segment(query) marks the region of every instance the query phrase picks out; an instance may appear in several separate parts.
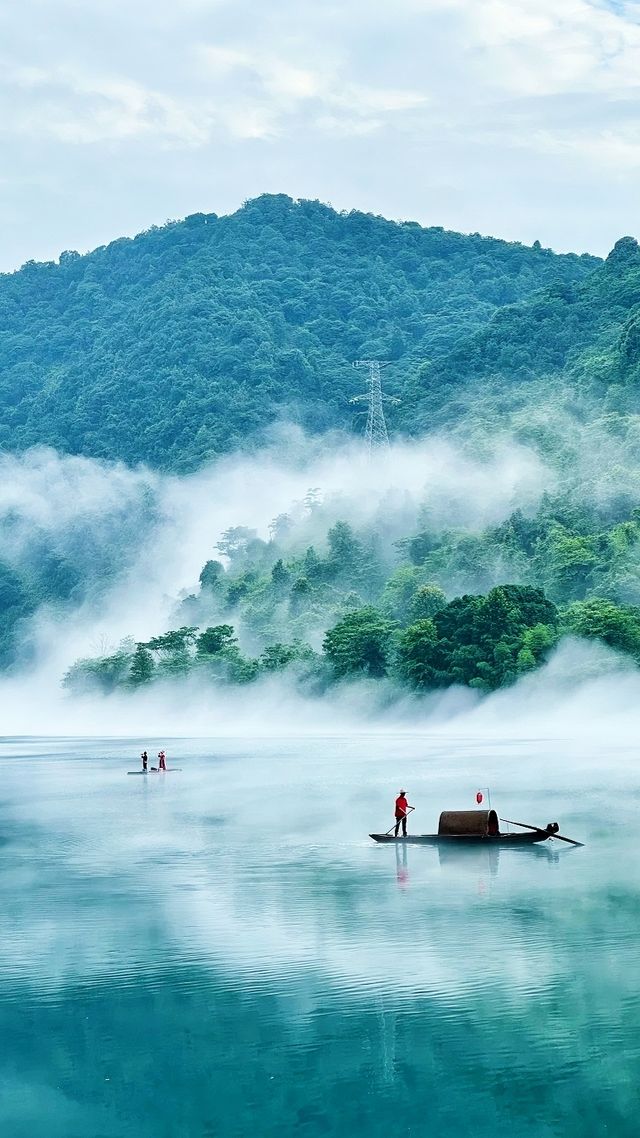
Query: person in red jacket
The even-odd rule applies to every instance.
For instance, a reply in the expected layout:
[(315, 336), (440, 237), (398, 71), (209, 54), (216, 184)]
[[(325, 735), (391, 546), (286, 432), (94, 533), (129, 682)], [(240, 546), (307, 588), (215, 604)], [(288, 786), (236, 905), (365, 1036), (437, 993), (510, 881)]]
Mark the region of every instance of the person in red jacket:
[(411, 808), (408, 803), (405, 791), (401, 789), (395, 803), (395, 816), (396, 820), (395, 831), (395, 837), (399, 837), (400, 826), (402, 826), (403, 837), (407, 835), (407, 823), (406, 821), (408, 812)]
[(166, 755), (164, 750), (161, 750), (158, 755), (158, 771), (166, 771)]

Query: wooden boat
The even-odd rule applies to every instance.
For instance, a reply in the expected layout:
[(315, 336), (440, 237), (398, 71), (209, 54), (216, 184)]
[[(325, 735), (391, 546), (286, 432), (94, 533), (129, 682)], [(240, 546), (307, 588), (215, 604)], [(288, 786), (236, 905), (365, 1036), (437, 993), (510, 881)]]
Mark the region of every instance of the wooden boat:
[(544, 841), (558, 834), (559, 828), (558, 823), (549, 823), (545, 829), (537, 828), (526, 829), (521, 832), (501, 832), (496, 810), (473, 810), (467, 811), (441, 812), (437, 834), (420, 834), (395, 837), (393, 834), (369, 834), (373, 840), (380, 843), (399, 843), (430, 845), (471, 845), (488, 844), (508, 847), (524, 846)]

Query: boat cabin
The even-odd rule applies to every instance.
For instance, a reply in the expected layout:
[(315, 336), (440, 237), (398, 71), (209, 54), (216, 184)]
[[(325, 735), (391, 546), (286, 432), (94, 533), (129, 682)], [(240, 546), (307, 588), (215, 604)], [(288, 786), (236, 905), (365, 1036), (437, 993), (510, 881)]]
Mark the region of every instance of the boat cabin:
[(438, 834), (447, 836), (468, 836), (489, 837), (499, 835), (499, 820), (495, 810), (488, 810), (448, 811), (440, 814)]

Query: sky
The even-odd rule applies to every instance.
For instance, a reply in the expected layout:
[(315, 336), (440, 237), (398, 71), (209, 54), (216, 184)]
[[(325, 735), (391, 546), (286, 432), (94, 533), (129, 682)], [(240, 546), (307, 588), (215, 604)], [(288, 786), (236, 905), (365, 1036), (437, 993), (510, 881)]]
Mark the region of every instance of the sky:
[(84, 250), (197, 211), (228, 213), (262, 192), (278, 192), (466, 232), (479, 232), (568, 251), (606, 253), (621, 234), (636, 234), (640, 179), (640, 0), (24, 0), (6, 3), (0, 7), (0, 269), (9, 270), (29, 259), (52, 259), (65, 249)]

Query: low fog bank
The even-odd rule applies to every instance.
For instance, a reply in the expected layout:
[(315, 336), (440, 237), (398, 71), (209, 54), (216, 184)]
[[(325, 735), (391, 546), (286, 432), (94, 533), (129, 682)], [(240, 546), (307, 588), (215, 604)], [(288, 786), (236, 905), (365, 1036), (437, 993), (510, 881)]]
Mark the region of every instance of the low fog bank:
[[(554, 485), (554, 477), (532, 450), (501, 443), (489, 457), (472, 457), (442, 437), (411, 444), (396, 444), (372, 463), (364, 447), (353, 439), (309, 440), (296, 428), (280, 428), (271, 444), (251, 458), (232, 455), (188, 477), (160, 476), (142, 467), (135, 470), (40, 448), (18, 456), (3, 455), (0, 464), (0, 562), (32, 579), (47, 558), (55, 558), (54, 570), (59, 574), (61, 565), (72, 580), (57, 603), (43, 602), (23, 626), (23, 635), (35, 645), (39, 679), (54, 686), (75, 658), (114, 648), (123, 636), (144, 639), (164, 631), (179, 597), (196, 588), (201, 569), (209, 558), (217, 556), (216, 543), (229, 527), (245, 526), (267, 540), (272, 520), (287, 511), (295, 517), (301, 541), (325, 540), (327, 527), (340, 518), (357, 526), (380, 519), (390, 541), (414, 528), (426, 502), (431, 526), (471, 528), (497, 522), (517, 507), (533, 511), (543, 492)], [(310, 489), (322, 500), (321, 518), (314, 522), (303, 502)]]
[[(374, 737), (308, 740), (169, 741), (180, 775), (142, 780), (125, 777), (143, 740), (34, 742), (11, 747), (17, 758), (4, 771), (4, 886), (12, 899), (12, 918), (0, 934), (3, 965), (23, 981), (53, 988), (121, 970), (138, 982), (141, 960), (161, 969), (184, 953), (214, 973), (323, 977), (341, 986), (349, 976), (382, 991), (440, 992), (473, 981), (485, 993), (493, 975), (511, 1003), (529, 982), (522, 951), (534, 935), (536, 991), (565, 955), (567, 930), (577, 912), (583, 948), (585, 915), (607, 933), (606, 891), (615, 883), (617, 905), (623, 888), (634, 888), (639, 870), (634, 818), (639, 774), (627, 749), (601, 749), (592, 739), (572, 748), (537, 739), (505, 739), (499, 724), (497, 731), (467, 742), (458, 735)], [(374, 847), (367, 836), (392, 824), (394, 798), (400, 785), (408, 788), (416, 831), (433, 832), (441, 809), (472, 808), (478, 787), (491, 788), (492, 803), (503, 816), (542, 824), (558, 818), (563, 832), (588, 843), (579, 852), (557, 842), (538, 851), (465, 851), (460, 858), (430, 849)], [(39, 896), (53, 898), (55, 921), (24, 884), (28, 861), (36, 862)], [(460, 937), (460, 913), (472, 913), (474, 944)], [(407, 922), (416, 923), (421, 935), (406, 937)], [(575, 959), (568, 953), (565, 963), (570, 975)], [(25, 760), (32, 778), (25, 785)]]
[[(389, 544), (427, 521), (434, 530), (454, 527), (471, 532), (502, 521), (515, 509), (534, 513), (544, 493), (557, 489), (557, 476), (534, 451), (505, 441), (472, 455), (444, 437), (397, 444), (371, 461), (364, 447), (351, 439), (310, 440), (294, 428), (275, 431), (272, 443), (254, 456), (230, 456), (189, 477), (169, 477), (40, 449), (18, 456), (1, 457), (0, 560), (29, 574), (45, 549), (76, 567), (82, 582), (63, 604), (43, 603), (22, 625), (36, 649), (30, 667), (0, 680), (3, 734), (59, 734), (118, 735), (149, 732), (171, 735), (272, 736), (354, 732), (500, 732), (514, 737), (544, 731), (562, 735), (637, 731), (640, 673), (613, 653), (592, 644), (564, 641), (541, 671), (488, 698), (461, 688), (415, 697), (384, 681), (343, 684), (321, 699), (305, 698), (286, 677), (263, 678), (248, 686), (219, 688), (193, 680), (157, 683), (152, 690), (73, 699), (61, 687), (61, 677), (75, 659), (114, 649), (123, 637), (146, 639), (166, 630), (179, 600), (195, 588), (204, 562), (216, 555), (216, 543), (229, 527), (246, 525), (266, 541), (274, 518), (286, 511), (295, 519), (301, 542), (324, 541), (328, 524), (343, 518), (356, 525), (379, 523)], [(304, 507), (310, 489), (323, 503), (317, 515)], [(100, 586), (91, 588), (94, 569)]]
[(570, 638), (563, 640), (546, 665), (509, 688), (486, 696), (461, 686), (424, 695), (406, 693), (389, 681), (356, 681), (337, 685), (321, 698), (303, 696), (286, 677), (267, 677), (247, 687), (216, 688), (195, 680), (168, 682), (131, 693), (71, 698), (43, 672), (27, 680), (15, 677), (2, 682), (2, 735), (151, 736), (155, 737), (264, 738), (359, 735), (402, 736), (423, 733), (432, 737), (525, 739), (543, 737), (592, 741), (597, 738), (617, 746), (631, 745), (640, 732), (640, 671), (622, 657), (599, 644)]

